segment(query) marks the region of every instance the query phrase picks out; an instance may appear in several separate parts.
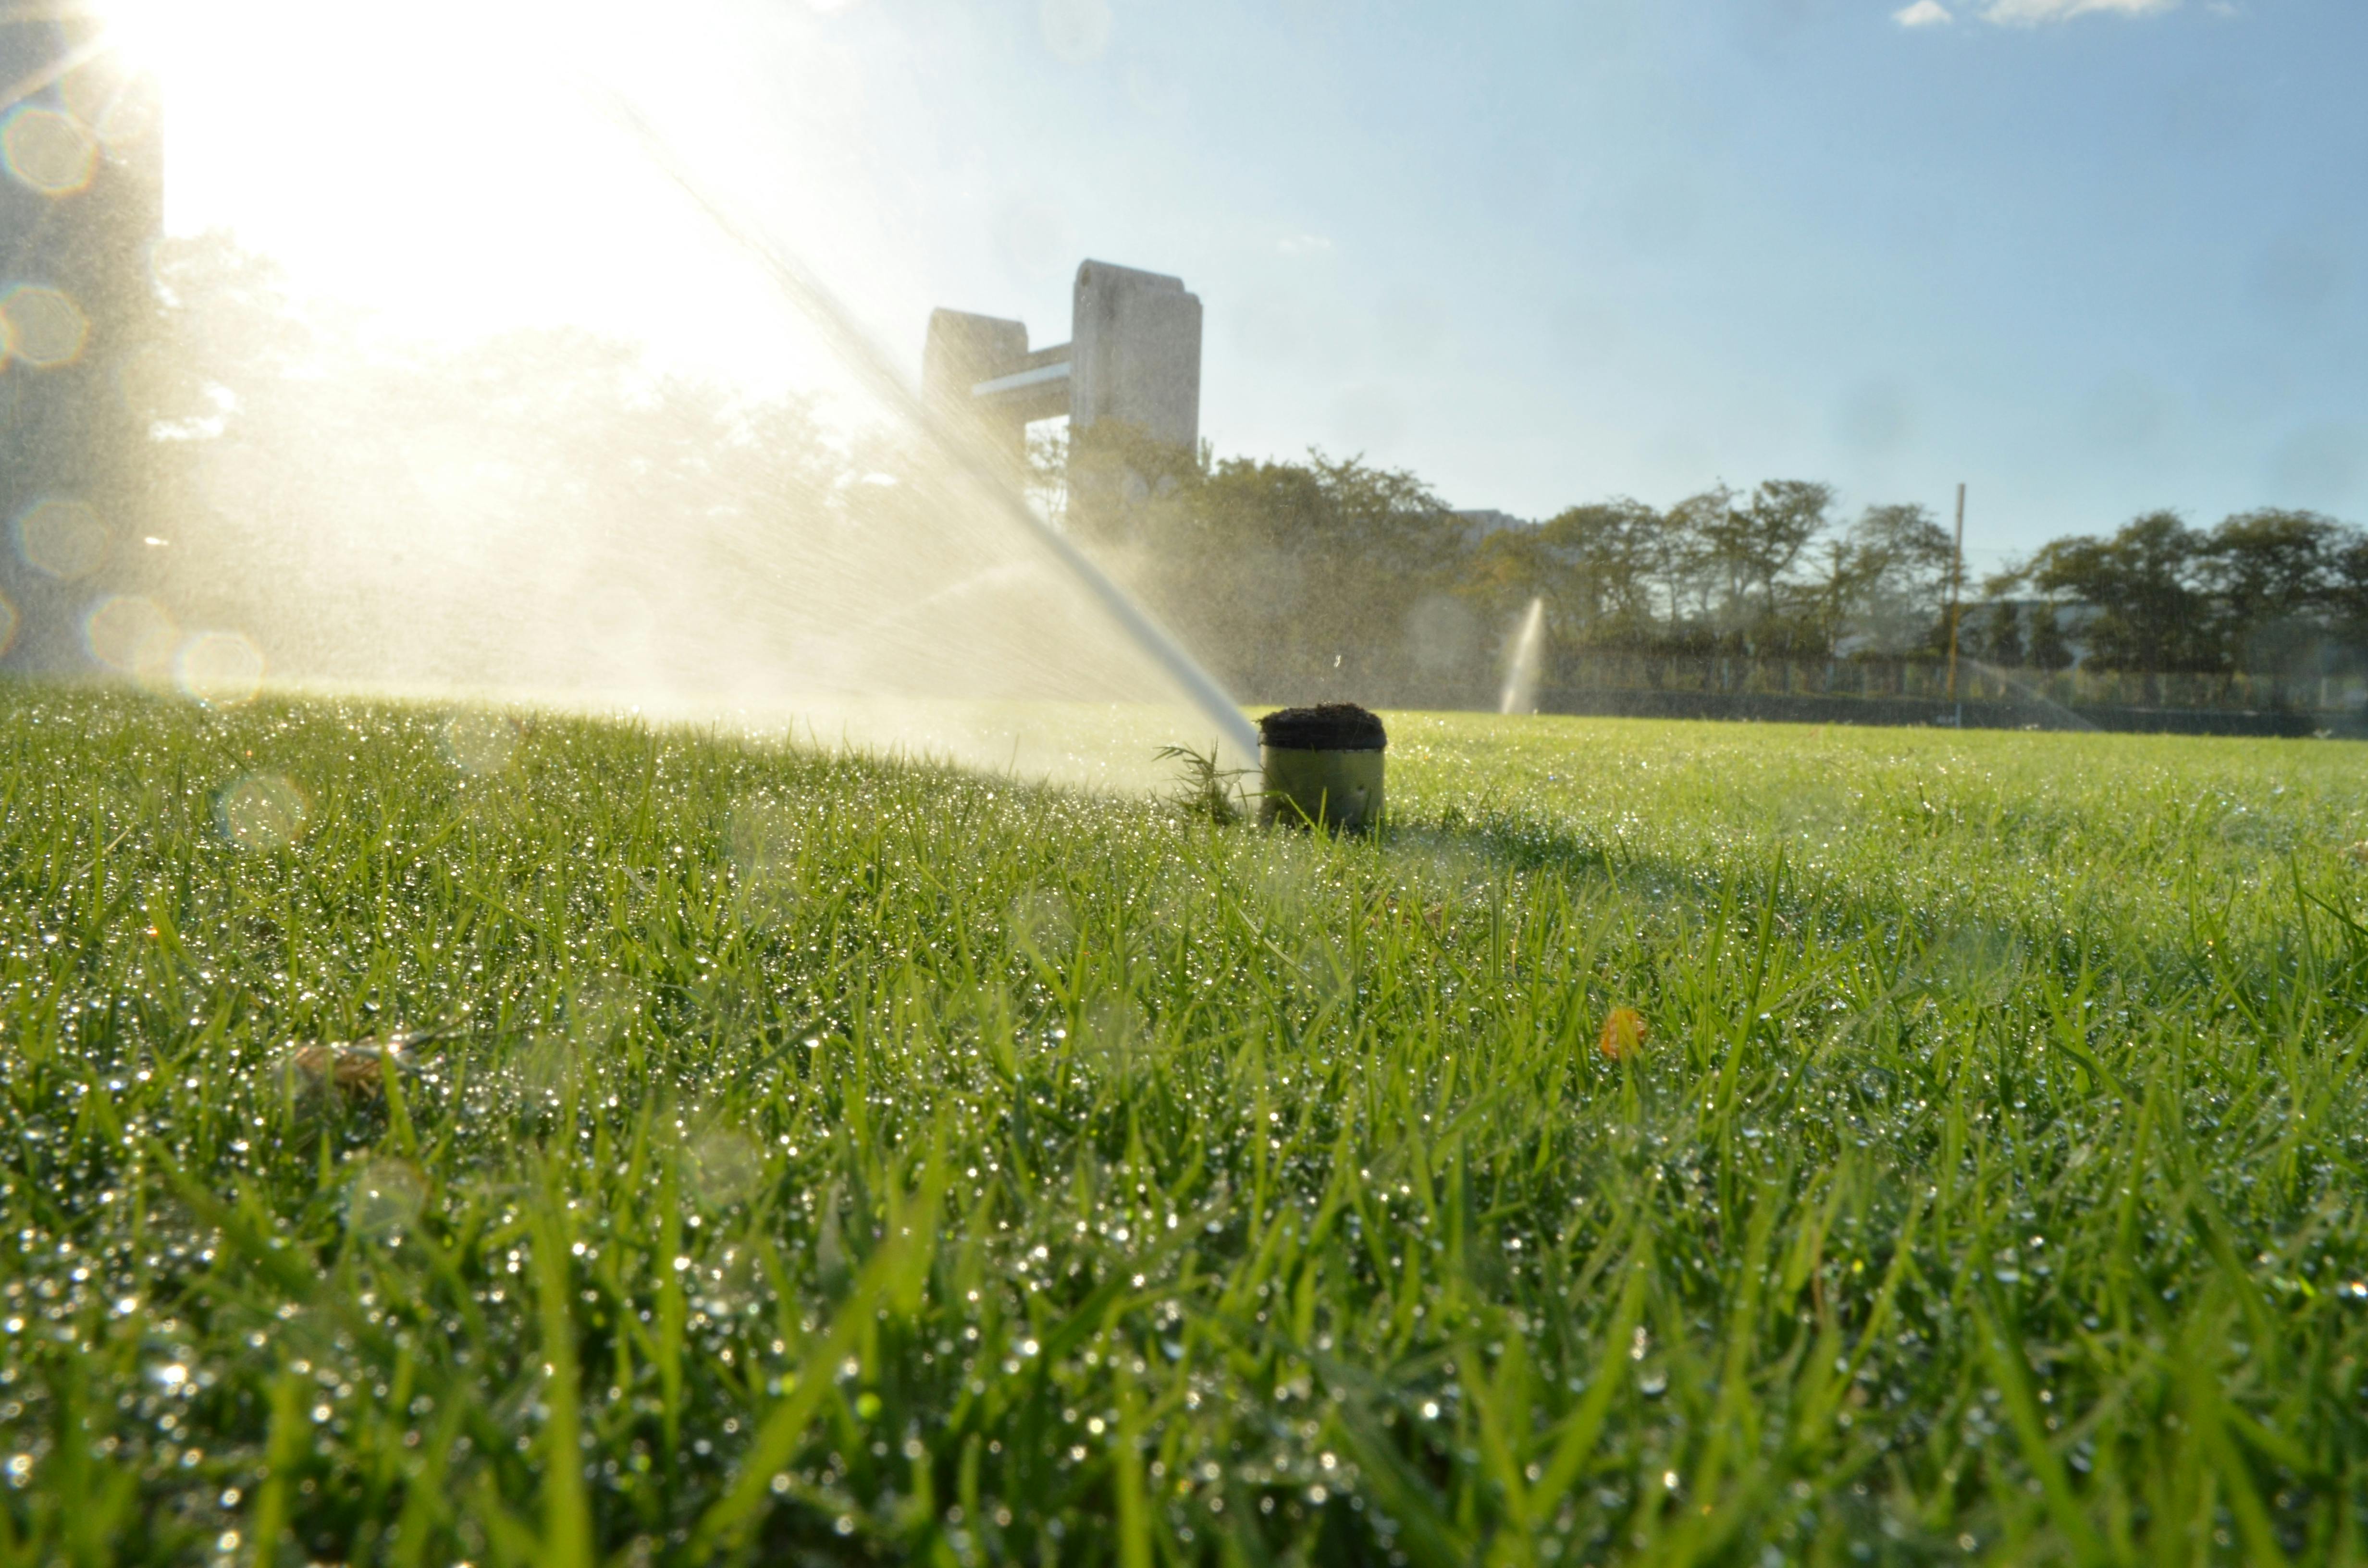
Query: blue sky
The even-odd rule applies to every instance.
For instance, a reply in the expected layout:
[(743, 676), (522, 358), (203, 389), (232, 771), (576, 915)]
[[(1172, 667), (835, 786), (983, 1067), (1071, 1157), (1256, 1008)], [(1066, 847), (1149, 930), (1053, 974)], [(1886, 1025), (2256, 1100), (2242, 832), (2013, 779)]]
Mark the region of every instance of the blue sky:
[[(1719, 481), (1822, 477), (1856, 505), (1907, 499), (1944, 511), (1958, 479), (1971, 483), (1969, 545), (1977, 568), (2062, 531), (2101, 529), (2165, 505), (2204, 522), (2251, 505), (2310, 506), (2368, 523), (2368, 6), (2354, 0), (1508, 0), (1464, 5), (1291, 0), (686, 0), (657, 27), (645, 5), (437, 0), (451, 16), (391, 34), (341, 7), (247, 0), (247, 11), (155, 9), (159, 52), (184, 64), (171, 112), (175, 227), (233, 226), (306, 276), (452, 332), (556, 315), (796, 377), (810, 352), (622, 145), (602, 143), (553, 83), (620, 82), (689, 155), (826, 277), (910, 374), (933, 304), (1024, 317), (1042, 343), (1066, 335), (1069, 277), (1084, 256), (1180, 274), (1206, 305), (1203, 428), (1221, 454), (1357, 453), (1423, 474), (1451, 503), (1536, 516), (1618, 493), (1665, 503)], [(530, 78), (556, 38), (580, 48), (538, 91)]]
[(1986, 556), (2170, 505), (2205, 521), (2248, 505), (2306, 505), (2368, 520), (2368, 7), (2349, 0), (2089, 4), (1982, 0), (1901, 11), (1898, 0), (1612, 0), (1461, 6), (1301, 0), (927, 5), (877, 0), (779, 18), (768, 49), (830, 51), (860, 85), (833, 113), (914, 254), (884, 297), (853, 287), (871, 324), (914, 358), (928, 303), (1024, 316), (1042, 342), (1064, 335), (1068, 272), (1084, 255), (1181, 274), (1208, 311), (1203, 426), (1221, 453), (1289, 453), (1312, 444), (1419, 472), (1454, 503), (1534, 515), (1615, 493), (1664, 502), (1719, 480), (1821, 476), (1849, 497), (1946, 504), (1955, 480), (1972, 484), (1970, 531)]

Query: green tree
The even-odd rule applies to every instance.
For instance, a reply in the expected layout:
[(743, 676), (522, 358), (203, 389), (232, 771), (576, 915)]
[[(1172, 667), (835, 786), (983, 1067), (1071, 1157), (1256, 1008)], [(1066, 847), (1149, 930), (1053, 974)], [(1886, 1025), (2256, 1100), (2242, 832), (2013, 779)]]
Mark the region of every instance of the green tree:
[(1837, 648), (1865, 588), (1867, 561), (1847, 538), (1828, 536), (1818, 541), (1819, 548), (1812, 553), (1814, 567), (1811, 577), (1803, 585), (1803, 599), (1816, 630), (1820, 651), (1830, 655)]
[(1945, 648), (1944, 609), (1954, 557), (1953, 539), (1920, 505), (1871, 505), (1851, 525), (1848, 538), (1856, 592), (1851, 620), (1879, 646), (1895, 652), (1918, 646)]
[(2352, 531), (2323, 515), (2305, 511), (2260, 509), (2230, 516), (2214, 528), (2199, 552), (2199, 576), (2215, 599), (2223, 637), (2239, 665), (2255, 670), (2284, 668), (2306, 662), (2329, 638), (2328, 614), (2336, 590), (2338, 560)]
[(1967, 619), (1975, 623), (1965, 629), (1971, 634), (1964, 644), (1975, 656), (1991, 665), (2006, 668), (2017, 667), (2024, 664), (2025, 653), (2021, 626), (2021, 617), (2019, 607), (2012, 600), (1998, 599), (1978, 607), (1978, 617), (1969, 614)]
[(1738, 621), (1753, 619), (1748, 593), (1756, 589), (1759, 597), (1758, 614), (1771, 619), (1780, 614), (1779, 585), (1808, 546), (1827, 527), (1834, 497), (1832, 487), (1816, 482), (1770, 479), (1756, 486), (1745, 502), (1702, 517), (1699, 527), (1703, 546), (1725, 576), (1728, 616)]
[(1584, 626), (1592, 608), (1577, 601), (1567, 562), (1552, 547), (1543, 528), (1503, 528), (1483, 537), (1472, 549), (1458, 575), (1460, 593), (1484, 613), (1492, 616), (1513, 613), (1525, 607), (1532, 597), (1545, 597), (1559, 614), (1570, 613)]
[[(531, 331), (456, 347), (375, 337), (362, 323), (293, 300), (274, 268), (214, 235), (162, 245), (155, 263), (165, 321), (155, 353), (127, 368), (123, 387), (150, 428), (166, 541), (141, 555), (141, 588), (185, 629), (239, 632), (278, 669), (318, 676), (497, 682), (519, 686), (681, 684), (712, 689), (751, 670), (789, 668), (794, 654), (1008, 560), (944, 499), (909, 438), (825, 434), (806, 401), (757, 397), (660, 371), (631, 347), (576, 331)], [(900, 658), (918, 641), (886, 629), (870, 643)], [(864, 545), (884, 536), (910, 541), (901, 555)]]
[[(1311, 451), (1306, 460), (1224, 460), (1157, 447), (1134, 432), (1105, 423), (1072, 435), (1066, 464), (1069, 527), (1228, 680), (1248, 695), (1292, 700), (1337, 690), (1370, 690), (1406, 676), (1417, 664), (1405, 633), (1417, 606), (1454, 589), (1465, 554), (1465, 525), (1416, 475)], [(1527, 589), (1528, 565), (1499, 557), (1507, 594)]]
[[(1542, 561), (1541, 580), (1551, 588), (1558, 628), (1574, 640), (1600, 646), (1647, 643), (1657, 631), (1656, 600), (1668, 540), (1663, 516), (1644, 503), (1622, 497), (1613, 501), (1571, 507), (1551, 518), (1536, 531), (1536, 547)], [(1483, 553), (1507, 537), (1500, 533), (1482, 541)]]
[(2146, 672), (2223, 668), (2228, 654), (2198, 568), (2207, 540), (2168, 510), (2141, 515), (2107, 540), (2076, 536), (2049, 542), (2035, 554), (2030, 567), (2030, 580), (2044, 596), (2071, 597), (2093, 606), (2100, 613), (2087, 631), (2091, 660), (2101, 667)]
[(2330, 635), (2356, 657), (2368, 646), (2368, 534), (2349, 528), (2330, 553), (2327, 596), (2327, 613)]
[(2061, 608), (2052, 601), (2044, 600), (2031, 608), (2032, 630), (2026, 661), (2030, 667), (2050, 673), (2070, 667), (2075, 662), (2074, 653), (2064, 632), (2060, 619)]
[(1741, 589), (1722, 545), (1736, 494), (1723, 484), (1683, 499), (1662, 514), (1657, 555), (1658, 597), (1667, 606), (1665, 639), (1672, 643), (1690, 640), (1693, 633), (1709, 634), (1720, 618), (1722, 608), (1737, 597)]

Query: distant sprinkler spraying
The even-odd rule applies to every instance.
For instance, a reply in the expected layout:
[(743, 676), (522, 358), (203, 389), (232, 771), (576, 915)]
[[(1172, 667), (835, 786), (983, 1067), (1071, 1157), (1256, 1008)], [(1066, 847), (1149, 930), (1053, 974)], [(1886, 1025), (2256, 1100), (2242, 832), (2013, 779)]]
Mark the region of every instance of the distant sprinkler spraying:
[(1505, 715), (1526, 714), (1535, 710), (1544, 645), (1544, 607), (1542, 596), (1531, 599), (1514, 638), (1500, 698), (1499, 713)]

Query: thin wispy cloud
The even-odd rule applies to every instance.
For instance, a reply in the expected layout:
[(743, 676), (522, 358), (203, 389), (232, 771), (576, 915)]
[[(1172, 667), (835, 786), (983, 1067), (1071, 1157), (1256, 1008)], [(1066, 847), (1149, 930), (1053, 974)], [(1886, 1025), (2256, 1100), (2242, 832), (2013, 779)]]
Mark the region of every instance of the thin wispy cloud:
[(2136, 17), (2161, 13), (2176, 8), (2180, 0), (1991, 0), (1980, 14), (1985, 21), (2004, 26), (2033, 26), (2066, 21), (2082, 15), (2098, 14)]
[(1953, 20), (1952, 14), (1939, 0), (1914, 0), (1913, 4), (1908, 5), (1893, 14), (1894, 19), (1899, 26), (1911, 28), (1947, 25)]

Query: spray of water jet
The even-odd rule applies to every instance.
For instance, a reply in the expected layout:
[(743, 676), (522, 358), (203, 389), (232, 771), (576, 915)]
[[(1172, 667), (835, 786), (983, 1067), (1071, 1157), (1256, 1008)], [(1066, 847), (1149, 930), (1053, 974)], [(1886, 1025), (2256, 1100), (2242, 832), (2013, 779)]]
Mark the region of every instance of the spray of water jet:
[(1499, 713), (1507, 716), (1534, 712), (1544, 653), (1544, 604), (1542, 597), (1532, 598), (1512, 640), (1504, 683), (1500, 694)]
[[(172, 236), (157, 248), (161, 328), (133, 354), (102, 342), (120, 397), (148, 442), (149, 526), (98, 507), (97, 569), (48, 575), (77, 650), (221, 706), (290, 686), (620, 710), (1122, 788), (1166, 781), (1155, 750), (1178, 739), (1223, 747), (1228, 764), (1255, 756), (1256, 733), (1199, 663), (1024, 498), (1010, 478), (938, 422), (821, 274), (843, 279), (897, 253), (844, 255), (869, 233), (848, 203), (803, 199), (791, 210), (795, 252), (724, 196), (805, 148), (765, 144), (755, 112), (694, 159), (653, 130), (643, 104), (712, 131), (717, 104), (640, 77), (632, 106), (585, 79), (619, 80), (616, 68), (560, 71), (534, 34), (511, 49), (412, 63), (517, 72), (541, 113), (518, 117), (503, 160), (400, 151), (383, 113), (313, 93), (303, 114), (268, 113), (278, 97), (347, 71), (361, 88), (403, 78), (356, 29), (324, 25), (302, 73), (265, 69), (294, 48), (276, 10), (265, 26), (239, 11), (219, 28), (158, 28), (183, 50), (180, 128), (211, 119), (217, 138), (176, 142), (181, 176), (263, 166), (234, 137), (301, 121), (319, 165), (436, 162), (438, 178), (393, 187), (370, 222), (400, 235), (449, 234), (509, 277), (483, 286), (470, 267), (427, 291), (288, 249)], [(564, 195), (595, 173), (643, 203), (617, 246), (505, 217), (506, 208), (542, 202), (565, 223)], [(302, 180), (226, 182), (214, 198), (268, 218), (299, 204)], [(594, 277), (609, 297), (598, 312), (517, 292), (518, 273), (583, 293)], [(449, 321), (410, 304), (427, 292), (453, 306)], [(251, 52), (240, 89), (221, 83)]]
[(758, 263), (782, 296), (819, 328), (848, 368), (856, 372), (874, 397), (926, 435), (938, 455), (1001, 510), (1076, 581), (1135, 646), (1179, 687), (1223, 738), (1246, 758), (1258, 755), (1258, 733), (1228, 694), (1176, 640), (1065, 536), (1050, 526), (974, 444), (953, 432), (925, 404), (823, 282), (699, 180), (661, 135), (620, 96), (609, 96), (608, 111), (638, 142), (648, 158), (734, 246)]
[(1997, 682), (2024, 702), (2047, 712), (2057, 729), (2095, 732), (2099, 726), (2053, 699), (2025, 676), (1978, 659), (1966, 657), (1964, 661), (1968, 668)]

